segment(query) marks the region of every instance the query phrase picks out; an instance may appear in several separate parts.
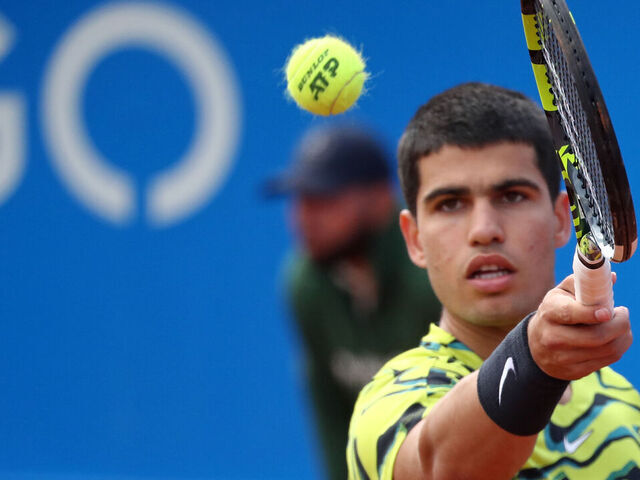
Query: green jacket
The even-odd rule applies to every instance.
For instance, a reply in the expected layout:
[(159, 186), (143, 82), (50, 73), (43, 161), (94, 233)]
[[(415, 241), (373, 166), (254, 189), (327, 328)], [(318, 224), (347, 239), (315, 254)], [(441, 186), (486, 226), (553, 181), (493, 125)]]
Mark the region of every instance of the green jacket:
[(372, 242), (369, 256), (378, 280), (378, 301), (376, 309), (364, 311), (356, 307), (348, 291), (341, 287), (335, 271), (317, 266), (307, 257), (299, 253), (289, 260), (286, 271), (289, 295), (295, 321), (303, 343), (306, 360), (306, 372), (313, 402), (316, 424), (322, 441), (329, 478), (343, 480), (347, 477), (345, 452), (348, 435), (348, 425), (358, 393), (384, 362), (400, 352), (418, 345), (422, 336), (428, 331), (429, 323), (438, 321), (440, 314), (440, 305), (431, 289), (426, 272), (413, 265), (409, 258), (396, 220)]

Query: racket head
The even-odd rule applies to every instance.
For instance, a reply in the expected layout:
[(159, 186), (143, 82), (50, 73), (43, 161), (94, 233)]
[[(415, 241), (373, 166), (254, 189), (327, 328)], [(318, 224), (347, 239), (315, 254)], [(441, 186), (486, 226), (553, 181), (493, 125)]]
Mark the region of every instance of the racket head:
[(631, 192), (615, 132), (600, 88), (574, 20), (564, 0), (521, 0), (522, 18), (531, 61), (542, 104), (548, 120), (569, 197), (578, 244), (588, 234), (597, 244), (604, 256), (616, 262), (628, 260), (634, 253), (637, 243), (637, 227)]

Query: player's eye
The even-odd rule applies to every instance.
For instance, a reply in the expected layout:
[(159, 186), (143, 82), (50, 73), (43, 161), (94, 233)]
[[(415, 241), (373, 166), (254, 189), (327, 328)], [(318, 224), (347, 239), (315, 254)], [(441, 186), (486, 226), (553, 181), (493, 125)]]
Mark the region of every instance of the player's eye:
[(452, 198), (447, 198), (440, 201), (436, 205), (436, 210), (443, 212), (453, 212), (461, 209), (464, 204), (463, 200), (459, 198), (454, 197)]
[(517, 203), (521, 202), (527, 198), (525, 194), (519, 191), (512, 190), (508, 191), (502, 193), (501, 200), (505, 203)]

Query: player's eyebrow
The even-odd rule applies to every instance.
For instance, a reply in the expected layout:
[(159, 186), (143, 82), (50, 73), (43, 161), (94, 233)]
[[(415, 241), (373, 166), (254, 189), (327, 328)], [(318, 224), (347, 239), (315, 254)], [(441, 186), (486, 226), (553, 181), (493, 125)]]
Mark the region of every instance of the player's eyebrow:
[(440, 197), (445, 196), (453, 196), (451, 197), (469, 195), (471, 191), (468, 187), (449, 186), (447, 187), (437, 188), (428, 193), (423, 199), (423, 201), (425, 204), (430, 202)]
[[(425, 204), (431, 202), (436, 199), (443, 196), (449, 196), (453, 197), (470, 195), (471, 191), (469, 187), (453, 185), (434, 189), (426, 195), (424, 196), (423, 201)], [(540, 186), (536, 183), (527, 178), (522, 178), (518, 177), (504, 180), (491, 186), (489, 191), (497, 192), (504, 191), (514, 187), (524, 187), (532, 189), (538, 192), (541, 190)]]
[(539, 192), (541, 190), (540, 186), (536, 183), (527, 178), (516, 178), (512, 179), (508, 179), (492, 186), (492, 191), (502, 191), (507, 190), (514, 187), (526, 187), (534, 190)]

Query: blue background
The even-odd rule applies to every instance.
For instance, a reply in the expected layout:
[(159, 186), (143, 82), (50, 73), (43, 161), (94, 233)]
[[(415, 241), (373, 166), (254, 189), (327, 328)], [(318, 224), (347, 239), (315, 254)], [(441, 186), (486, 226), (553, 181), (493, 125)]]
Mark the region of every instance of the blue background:
[[(141, 478), (280, 479), (323, 478), (304, 387), (299, 377), (300, 349), (290, 324), (279, 283), (279, 267), (292, 242), (286, 224), (286, 201), (265, 201), (259, 194), (260, 182), (288, 164), (293, 143), (307, 127), (327, 122), (301, 111), (285, 97), (281, 70), (292, 46), (310, 37), (335, 32), (362, 49), (372, 76), (358, 106), (339, 118), (346, 122), (365, 122), (378, 130), (391, 151), (416, 107), (444, 88), (472, 79), (516, 88), (537, 99), (519, 16), (519, 2), (502, 0), (310, 2), (236, 0), (232, 2), (186, 1), (172, 4), (204, 26), (225, 50), (233, 68), (241, 98), (242, 119), (239, 144), (227, 180), (204, 207), (180, 223), (164, 229), (150, 227), (142, 218), (120, 228), (99, 219), (72, 197), (53, 169), (40, 124), (41, 90), (46, 64), (63, 34), (101, 2), (0, 0), (0, 12), (16, 31), (14, 47), (0, 64), (0, 93), (19, 92), (26, 100), (26, 171), (15, 193), (0, 206), (0, 479), (126, 479)], [(190, 143), (196, 121), (194, 99), (180, 72), (161, 56), (137, 47), (109, 54), (92, 72), (85, 93), (82, 113), (93, 143), (109, 160), (142, 181), (153, 172), (172, 164)], [(636, 199), (640, 197), (640, 170), (637, 163), (638, 61), (636, 42), (640, 3), (626, 0), (605, 8), (602, 2), (574, 0), (572, 8), (611, 112)], [(633, 321), (640, 306), (632, 274), (639, 267), (635, 258), (618, 270), (617, 303), (630, 305)], [(638, 385), (637, 345), (616, 366)], [(558, 278), (570, 272), (571, 246), (559, 251)]]

